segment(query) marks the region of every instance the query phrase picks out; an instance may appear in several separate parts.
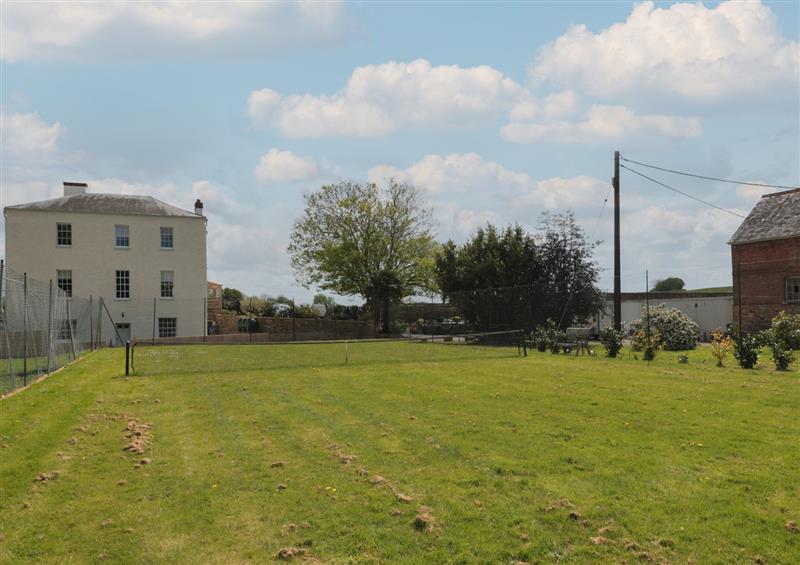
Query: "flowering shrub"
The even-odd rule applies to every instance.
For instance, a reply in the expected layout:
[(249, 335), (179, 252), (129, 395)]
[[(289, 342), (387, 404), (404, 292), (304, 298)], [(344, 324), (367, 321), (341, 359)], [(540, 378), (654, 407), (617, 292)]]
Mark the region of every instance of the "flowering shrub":
[(792, 349), (788, 347), (784, 336), (780, 336), (775, 330), (774, 325), (773, 328), (762, 333), (762, 342), (768, 346), (771, 352), (773, 361), (777, 370), (788, 370), (790, 365), (794, 360), (794, 353)]
[[(692, 319), (680, 310), (662, 304), (650, 308), (650, 324), (651, 334), (659, 333), (661, 349), (673, 351), (695, 349), (698, 338), (698, 326)], [(633, 323), (634, 333), (646, 330), (646, 311), (643, 307), (642, 312), (643, 317)]]
[(800, 349), (800, 314), (792, 315), (782, 311), (772, 319), (770, 333), (771, 331), (770, 341), (774, 341), (779, 342), (783, 349), (788, 349), (795, 350)]
[(600, 331), (599, 338), (601, 342), (606, 349), (607, 355), (608, 357), (615, 358), (621, 349), (622, 347), (624, 332), (615, 330), (611, 327), (608, 327)]
[(757, 364), (760, 351), (762, 344), (761, 337), (757, 334), (742, 334), (742, 336), (734, 342), (734, 355), (742, 368), (751, 369)]
[(717, 367), (723, 367), (723, 362), (725, 358), (733, 349), (733, 340), (720, 329), (715, 329), (711, 335), (711, 351), (713, 356), (717, 361)]
[(656, 353), (659, 349), (663, 349), (660, 333), (653, 329), (648, 333), (645, 327), (641, 329), (636, 330), (632, 337), (632, 347), (635, 351), (639, 351), (643, 352), (643, 358), (647, 361), (651, 361), (655, 359)]

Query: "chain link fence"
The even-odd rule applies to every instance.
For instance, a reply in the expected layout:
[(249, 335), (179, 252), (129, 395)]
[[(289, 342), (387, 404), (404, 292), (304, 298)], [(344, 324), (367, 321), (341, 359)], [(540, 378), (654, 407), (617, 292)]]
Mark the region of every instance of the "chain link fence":
[(77, 358), (90, 345), (88, 335), (91, 325), (91, 314), (89, 304), (85, 299), (71, 298), (52, 281), (41, 281), (13, 271), (0, 261), (0, 394), (5, 394), (27, 384), (37, 377), (50, 372)]

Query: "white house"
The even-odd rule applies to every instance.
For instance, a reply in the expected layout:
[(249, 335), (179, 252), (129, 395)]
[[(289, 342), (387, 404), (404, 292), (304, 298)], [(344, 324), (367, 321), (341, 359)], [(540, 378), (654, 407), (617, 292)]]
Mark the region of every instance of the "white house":
[[(92, 297), (96, 317), (102, 308), (103, 336), (117, 341), (117, 331), (122, 339), (204, 335), (206, 331), (206, 221), (201, 200), (196, 202), (194, 212), (186, 211), (148, 196), (89, 193), (87, 184), (64, 182), (64, 197), (4, 208), (6, 232), (6, 264), (15, 271), (36, 279), (53, 281), (77, 302)], [(101, 297), (108, 313), (100, 306)], [(109, 316), (117, 327), (112, 328)]]

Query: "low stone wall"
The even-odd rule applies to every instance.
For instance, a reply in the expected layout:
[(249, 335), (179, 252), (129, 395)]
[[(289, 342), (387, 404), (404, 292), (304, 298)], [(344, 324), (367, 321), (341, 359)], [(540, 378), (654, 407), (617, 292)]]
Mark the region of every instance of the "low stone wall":
[(208, 336), (206, 342), (211, 342), (210, 338), (221, 338), (219, 342), (239, 343), (252, 341), (265, 342), (318, 341), (345, 339), (370, 339), (375, 337), (375, 329), (372, 322), (343, 320), (296, 318), (257, 317), (258, 325), (258, 331), (251, 333), (237, 331), (239, 316), (224, 314), (216, 318), (219, 328), (220, 335)]

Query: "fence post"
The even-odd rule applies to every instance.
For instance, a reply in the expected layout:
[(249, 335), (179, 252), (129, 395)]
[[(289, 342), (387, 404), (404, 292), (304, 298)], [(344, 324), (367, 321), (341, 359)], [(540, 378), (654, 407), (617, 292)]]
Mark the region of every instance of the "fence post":
[(296, 308), (294, 299), (292, 299), (292, 341), (296, 341)]
[(53, 282), (51, 278), (49, 281), (48, 300), (48, 314), (47, 337), (47, 345), (48, 349), (47, 356), (47, 373), (51, 373), (53, 342), (53, 330), (52, 326), (53, 310)]
[(23, 382), (24, 386), (27, 386), (27, 374), (28, 350), (27, 325), (27, 273), (23, 273)]
[(97, 337), (98, 349), (101, 345), (102, 335), (102, 315), (103, 297), (101, 296), (98, 303), (98, 324)]
[(93, 321), (94, 323), (93, 314), (93, 298), (91, 294), (89, 297), (89, 302), (90, 324), (90, 351), (94, 351), (94, 326)]
[(203, 322), (203, 330), (204, 344), (206, 341), (206, 337), (208, 333), (208, 299), (206, 295), (203, 302), (203, 314), (202, 318)]
[[(67, 322), (69, 330), (72, 358), (73, 362), (76, 358), (75, 340), (72, 323), (71, 314), (71, 310), (70, 305), (71, 299), (67, 298), (66, 306), (67, 318)], [(75, 327), (77, 330), (77, 319)]]
[(125, 375), (127, 376), (129, 375), (130, 357), (130, 341), (126, 339), (125, 346)]
[(154, 342), (156, 335), (156, 318), (157, 314), (156, 310), (157, 306), (157, 300), (155, 296), (153, 299), (153, 314), (152, 335), (152, 339)]

